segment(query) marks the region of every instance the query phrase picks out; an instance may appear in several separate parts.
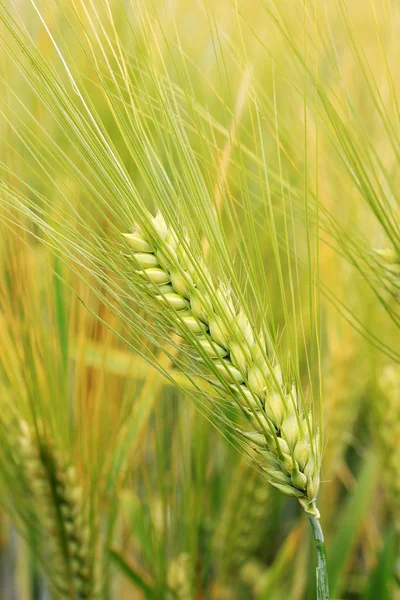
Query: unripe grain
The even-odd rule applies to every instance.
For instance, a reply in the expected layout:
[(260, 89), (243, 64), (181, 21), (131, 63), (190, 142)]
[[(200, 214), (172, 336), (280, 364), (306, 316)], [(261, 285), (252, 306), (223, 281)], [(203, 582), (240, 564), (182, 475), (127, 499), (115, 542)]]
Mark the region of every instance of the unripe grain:
[[(193, 256), (189, 237), (184, 234), (181, 242), (175, 231), (168, 227), (160, 213), (154, 219), (154, 236), (135, 226), (133, 233), (125, 235), (138, 263), (144, 270), (144, 276), (151, 280), (152, 290), (157, 300), (178, 313), (169, 315), (176, 321), (176, 328), (185, 340), (196, 347), (204, 363), (212, 366), (226, 392), (249, 418), (254, 430), (240, 432), (249, 443), (253, 443), (262, 461), (261, 465), (271, 483), (286, 493), (297, 497), (308, 512), (317, 517), (314, 501), (318, 491), (320, 458), (317, 451), (318, 443), (311, 444), (310, 435), (317, 436), (317, 429), (311, 413), (307, 414), (307, 421), (311, 426), (305, 427), (306, 413), (299, 407), (296, 390), (292, 382), (285, 382), (280, 363), (271, 349), (271, 342), (268, 350), (263, 332), (257, 336), (246, 312), (242, 306), (236, 307), (230, 287), (221, 282), (215, 285), (202, 256)], [(154, 259), (145, 258), (151, 252)]]

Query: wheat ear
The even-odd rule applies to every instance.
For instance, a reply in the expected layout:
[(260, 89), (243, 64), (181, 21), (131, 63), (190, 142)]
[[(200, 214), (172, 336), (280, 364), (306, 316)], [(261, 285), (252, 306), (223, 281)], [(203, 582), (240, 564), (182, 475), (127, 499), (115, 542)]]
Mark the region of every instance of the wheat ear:
[(179, 330), (189, 344), (194, 344), (201, 357), (211, 359), (224, 387), (232, 393), (237, 404), (251, 418), (253, 429), (241, 433), (257, 452), (260, 465), (266, 474), (270, 483), (286, 494), (297, 497), (307, 512), (312, 515), (319, 516), (315, 503), (319, 485), (320, 460), (319, 445), (311, 411), (302, 409), (295, 386), (284, 383), (280, 366), (275, 356), (271, 356), (261, 335), (257, 336), (242, 307), (236, 308), (230, 290), (222, 284), (215, 286), (201, 257), (195, 263), (187, 237), (181, 244), (175, 231), (168, 227), (160, 212), (153, 221), (153, 233), (145, 232), (138, 226), (124, 236), (133, 250), (139, 272), (148, 283), (149, 293), (153, 293), (159, 302), (169, 309), (170, 314), (179, 326)]
[(215, 286), (202, 256), (194, 256), (188, 235), (179, 236), (165, 221), (159, 212), (151, 223), (147, 223), (145, 230), (136, 224), (130, 232), (123, 235), (133, 251), (138, 269), (137, 273), (146, 283), (143, 289), (165, 307), (169, 316), (187, 343), (195, 349), (199, 358), (212, 369), (227, 392), (252, 423), (251, 429), (239, 432), (258, 455), (258, 463), (270, 483), (287, 495), (296, 496), (309, 516), (317, 549), (318, 562), (317, 575), (317, 599), (324, 600), (329, 598), (325, 547), (316, 502), (320, 481), (321, 447), (318, 429), (312, 411), (305, 407), (299, 391), (293, 382), (285, 382), (280, 364), (270, 342), (267, 347), (263, 333), (258, 336), (242, 306), (237, 306), (228, 287), (222, 284)]
[(16, 453), (19, 458), (20, 466), (31, 493), (30, 504), (39, 524), (40, 543), (44, 561), (50, 561), (52, 567), (47, 569), (52, 583), (63, 598), (70, 599), (87, 599), (95, 597), (94, 571), (89, 552), (89, 529), (85, 520), (82, 490), (78, 483), (75, 469), (62, 458), (50, 441), (41, 440), (40, 447), (37, 443), (36, 436), (25, 421), (21, 421), (19, 425), (20, 433), (17, 439)]

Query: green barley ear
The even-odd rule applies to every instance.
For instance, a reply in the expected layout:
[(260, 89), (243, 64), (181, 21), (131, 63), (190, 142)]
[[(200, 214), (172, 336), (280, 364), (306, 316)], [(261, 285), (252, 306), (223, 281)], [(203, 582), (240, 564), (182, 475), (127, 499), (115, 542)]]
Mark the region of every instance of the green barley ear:
[(195, 256), (187, 236), (179, 237), (159, 212), (145, 233), (139, 226), (134, 226), (132, 232), (124, 234), (137, 264), (136, 274), (143, 279), (143, 293), (151, 295), (164, 307), (172, 324), (201, 361), (213, 371), (225, 393), (247, 417), (248, 427), (238, 431), (245, 443), (256, 452), (258, 463), (270, 483), (287, 495), (296, 497), (308, 514), (319, 517), (316, 502), (320, 480), (320, 433), (312, 411), (303, 404), (301, 393), (294, 381), (286, 380), (271, 343), (267, 345), (264, 333), (258, 333), (251, 324), (244, 307), (237, 305), (228, 286), (214, 283), (202, 256)]
[(8, 432), (10, 457), (14, 463), (28, 495), (29, 503), (27, 513), (23, 508), (19, 518), (23, 529), (25, 517), (31, 520), (26, 525), (29, 533), (33, 522), (35, 526), (36, 551), (41, 560), (50, 582), (61, 597), (69, 600), (94, 598), (98, 593), (98, 578), (92, 556), (90, 534), (85, 512), (85, 499), (74, 468), (57, 450), (54, 443), (43, 434), (38, 437), (36, 432), (23, 419), (8, 425)]

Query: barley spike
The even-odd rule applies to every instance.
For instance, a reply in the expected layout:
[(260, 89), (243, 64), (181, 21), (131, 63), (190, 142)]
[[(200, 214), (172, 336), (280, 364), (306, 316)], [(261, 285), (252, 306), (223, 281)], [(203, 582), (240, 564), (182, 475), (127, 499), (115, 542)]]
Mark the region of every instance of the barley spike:
[(187, 342), (196, 348), (201, 358), (211, 359), (220, 380), (252, 423), (252, 430), (242, 432), (244, 439), (250, 444), (249, 435), (255, 438), (254, 450), (259, 456), (259, 464), (270, 483), (288, 495), (297, 497), (304, 508), (310, 515), (319, 516), (315, 503), (319, 485), (320, 460), (318, 438), (311, 411), (303, 410), (296, 387), (283, 381), (282, 371), (275, 355), (268, 349), (263, 334), (257, 335), (243, 309), (236, 306), (230, 289), (222, 283), (215, 286), (202, 257), (193, 259), (188, 238), (181, 242), (174, 230), (167, 225), (162, 215), (158, 213), (146, 234), (139, 226), (134, 226), (132, 232), (123, 235), (132, 250), (138, 266), (138, 273), (148, 285), (143, 289), (153, 293), (158, 302), (170, 309), (170, 316)]

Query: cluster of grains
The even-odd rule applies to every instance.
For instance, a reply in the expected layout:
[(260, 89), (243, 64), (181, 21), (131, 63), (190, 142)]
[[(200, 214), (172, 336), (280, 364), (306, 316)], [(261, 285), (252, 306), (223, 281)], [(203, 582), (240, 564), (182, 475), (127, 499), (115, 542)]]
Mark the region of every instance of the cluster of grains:
[(242, 433), (258, 453), (260, 465), (266, 473), (269, 481), (284, 493), (297, 497), (307, 512), (318, 515), (315, 504), (319, 486), (320, 457), (316, 429), (311, 413), (305, 410), (294, 385), (284, 383), (281, 368), (276, 358), (268, 348), (262, 334), (257, 335), (243, 309), (236, 306), (229, 289), (222, 284), (215, 285), (202, 258), (193, 256), (187, 235), (182, 242), (173, 229), (169, 228), (159, 213), (154, 219), (150, 234), (135, 225), (132, 232), (124, 235), (132, 250), (140, 273), (146, 283), (146, 290), (167, 308), (180, 333), (196, 350), (206, 364), (212, 363), (214, 373), (219, 375), (220, 382), (253, 424), (250, 430)]
[(400, 534), (400, 480), (398, 475), (400, 460), (400, 422), (399, 418), (400, 410), (400, 369), (396, 367), (392, 366), (386, 368), (381, 375), (379, 382), (380, 393), (381, 397), (379, 402), (374, 403), (376, 414), (376, 421), (372, 429), (377, 433), (382, 459), (383, 471), (386, 492), (397, 530)]
[(222, 570), (226, 571), (239, 568), (257, 549), (265, 533), (264, 525), (272, 506), (269, 500), (270, 491), (259, 473), (249, 465), (245, 456), (237, 467), (232, 479), (232, 484), (225, 505), (221, 520), (215, 535), (215, 545), (221, 558)]
[(94, 597), (93, 570), (89, 556), (89, 530), (84, 517), (84, 508), (81, 488), (78, 484), (75, 470), (60, 457), (50, 442), (42, 443), (39, 448), (35, 437), (26, 422), (21, 422), (17, 452), (20, 458), (20, 468), (31, 492), (30, 504), (34, 511), (40, 527), (39, 552), (42, 556), (53, 584), (62, 598), (85, 599)]
[(189, 555), (185, 553), (182, 553), (170, 563), (168, 570), (167, 579), (167, 585), (171, 593), (171, 599), (180, 600), (192, 600), (194, 596), (193, 589), (193, 567), (191, 559)]

